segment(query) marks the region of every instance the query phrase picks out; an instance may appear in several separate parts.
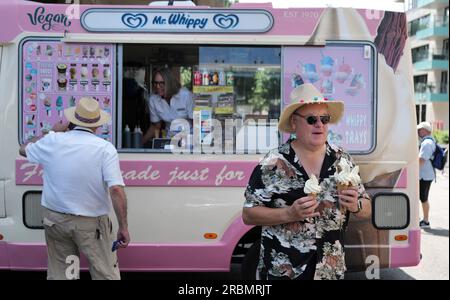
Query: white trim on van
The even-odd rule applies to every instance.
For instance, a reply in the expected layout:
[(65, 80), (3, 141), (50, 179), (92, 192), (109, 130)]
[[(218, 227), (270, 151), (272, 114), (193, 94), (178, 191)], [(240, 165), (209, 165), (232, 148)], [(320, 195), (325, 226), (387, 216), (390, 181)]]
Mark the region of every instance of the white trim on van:
[[(209, 35), (163, 34), (122, 34), (75, 34), (69, 33), (61, 40), (68, 43), (73, 42), (79, 43), (83, 42), (108, 43), (124, 43), (169, 44), (179, 44), (181, 40), (186, 44), (241, 44), (264, 45), (304, 45), (310, 38), (307, 36), (282, 36), (246, 35)], [(321, 40), (315, 43), (316, 46), (324, 46), (326, 41), (325, 40)]]

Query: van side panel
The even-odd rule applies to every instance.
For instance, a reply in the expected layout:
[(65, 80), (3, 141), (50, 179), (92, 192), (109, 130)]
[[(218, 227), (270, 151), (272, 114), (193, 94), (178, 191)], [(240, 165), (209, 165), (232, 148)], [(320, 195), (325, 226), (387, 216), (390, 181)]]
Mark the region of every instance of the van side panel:
[[(191, 271), (195, 270), (206, 271), (229, 271), (232, 253), (240, 237), (244, 235), (252, 227), (244, 224), (240, 216), (231, 223), (220, 241), (208, 244), (201, 243), (183, 244), (178, 243), (174, 244), (166, 244), (160, 243), (154, 244), (138, 243), (132, 244), (124, 251), (119, 251), (119, 255), (120, 267), (122, 271), (154, 271), (158, 270), (163, 271)], [(29, 243), (0, 243), (0, 269), (35, 270), (42, 270), (47, 268), (47, 258), (46, 247), (44, 243), (29, 244)], [(81, 263), (82, 269), (87, 269), (86, 261), (82, 256)]]

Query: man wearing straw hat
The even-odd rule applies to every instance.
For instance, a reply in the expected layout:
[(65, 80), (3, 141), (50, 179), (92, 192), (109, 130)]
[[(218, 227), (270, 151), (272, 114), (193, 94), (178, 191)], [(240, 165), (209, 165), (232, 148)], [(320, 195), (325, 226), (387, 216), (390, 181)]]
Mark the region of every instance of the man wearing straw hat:
[[(343, 115), (344, 103), (340, 101), (330, 101), (322, 96), (312, 84), (306, 83), (295, 88), (290, 95), (291, 103), (282, 112), (279, 122), (279, 131), (296, 135), (278, 148), (269, 152), (254, 170), (249, 181), (245, 194), (246, 199), (243, 210), (243, 220), (245, 224), (262, 226), (260, 258), (258, 266), (258, 273), (261, 279), (342, 279), (345, 272), (344, 233), (350, 213), (360, 217), (367, 217), (371, 214), (369, 197), (360, 181), (338, 193), (336, 176), (340, 164), (344, 161), (350, 167), (357, 170), (349, 154), (339, 148), (327, 143), (328, 123), (337, 123)], [(314, 188), (313, 193), (307, 191), (306, 186)], [(308, 185), (309, 181), (316, 183)]]
[[(67, 131), (67, 125), (56, 124), (51, 132), (33, 142), (21, 146), (19, 152), (31, 162), (39, 164), (43, 167), (43, 191), (42, 195), (43, 217), (48, 257), (47, 279), (79, 279), (79, 272), (71, 273), (70, 267), (73, 271), (73, 257), (79, 257), (80, 251), (85, 255), (88, 261), (92, 279), (120, 279), (120, 275), (116, 252), (112, 251), (113, 236), (112, 231), (112, 223), (108, 217), (113, 205), (119, 226), (117, 236), (119, 247), (126, 248), (130, 240), (127, 218), (127, 204), (117, 151), (111, 143), (95, 136), (96, 129), (110, 120), (110, 115), (100, 109), (98, 102), (92, 98), (82, 97), (76, 106), (63, 111), (73, 130)], [(112, 200), (108, 199), (108, 192)]]

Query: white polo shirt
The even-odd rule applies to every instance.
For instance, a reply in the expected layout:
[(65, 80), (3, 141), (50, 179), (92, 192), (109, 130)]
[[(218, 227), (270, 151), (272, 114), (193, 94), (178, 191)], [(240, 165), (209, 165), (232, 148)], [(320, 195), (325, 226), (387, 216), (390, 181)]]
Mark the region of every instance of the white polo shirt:
[(154, 123), (160, 122), (162, 120), (166, 122), (166, 128), (169, 129), (172, 121), (176, 119), (193, 119), (193, 110), (194, 106), (193, 97), (191, 92), (185, 88), (181, 88), (179, 92), (170, 99), (170, 104), (160, 96), (155, 94), (151, 95), (149, 99), (150, 117), (151, 122)]
[(42, 205), (47, 208), (58, 212), (84, 216), (95, 217), (109, 214), (112, 208), (108, 187), (116, 185), (124, 186), (123, 180), (120, 169), (117, 151), (111, 143), (102, 139), (87, 131), (81, 131), (82, 128), (63, 133), (56, 133), (52, 131), (37, 142), (28, 144), (25, 149), (28, 161), (40, 164), (43, 168), (43, 184)]

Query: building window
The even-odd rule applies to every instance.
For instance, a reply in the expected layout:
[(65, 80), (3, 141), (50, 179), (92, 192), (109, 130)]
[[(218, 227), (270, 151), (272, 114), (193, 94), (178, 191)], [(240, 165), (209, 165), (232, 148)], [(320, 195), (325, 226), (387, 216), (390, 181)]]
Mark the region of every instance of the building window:
[(418, 30), (419, 31), (428, 28), (430, 25), (430, 15), (426, 15), (426, 16), (416, 19), (408, 23), (408, 32), (409, 36), (415, 36)]
[(429, 45), (426, 45), (412, 49), (412, 62), (415, 63), (419, 61), (427, 60), (429, 57)]
[(445, 39), (443, 42), (442, 53), (445, 57), (445, 60), (448, 60), (449, 46), (449, 39)]
[(425, 121), (426, 121), (426, 104), (420, 104), (416, 105), (416, 113), (417, 123), (419, 123)]
[(448, 25), (449, 15), (449, 7), (447, 7), (445, 8), (444, 17), (444, 26), (447, 25)]
[(440, 94), (441, 93), (447, 94), (448, 92), (448, 71), (445, 71), (441, 73)]
[(427, 75), (421, 75), (419, 76), (414, 76), (414, 91), (417, 93), (423, 93), (427, 92)]

